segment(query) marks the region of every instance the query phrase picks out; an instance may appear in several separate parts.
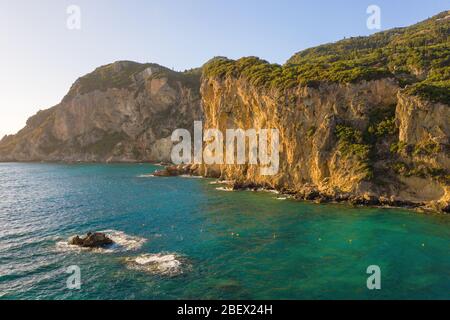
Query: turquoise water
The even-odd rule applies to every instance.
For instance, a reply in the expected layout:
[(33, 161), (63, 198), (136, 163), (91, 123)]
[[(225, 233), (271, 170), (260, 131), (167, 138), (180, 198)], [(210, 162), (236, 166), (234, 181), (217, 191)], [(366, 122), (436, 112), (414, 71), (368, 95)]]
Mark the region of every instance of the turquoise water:
[[(176, 178), (158, 178), (143, 176), (158, 168), (150, 165), (74, 165), (39, 164), (0, 164), (0, 299), (242, 299), (415, 299), (421, 298), (450, 299), (450, 217), (441, 215), (425, 215), (398, 209), (351, 208), (344, 205), (317, 205), (286, 200), (277, 200), (277, 195), (263, 192), (220, 192), (210, 179)], [(108, 252), (65, 250), (57, 245), (71, 235), (106, 229), (116, 230), (146, 240), (142, 247)], [(174, 254), (181, 263), (178, 274), (167, 274), (130, 268), (125, 260), (152, 253)], [(366, 286), (366, 267), (377, 264), (381, 269), (381, 290), (368, 290)], [(81, 271), (81, 290), (68, 290), (66, 268), (77, 264)]]

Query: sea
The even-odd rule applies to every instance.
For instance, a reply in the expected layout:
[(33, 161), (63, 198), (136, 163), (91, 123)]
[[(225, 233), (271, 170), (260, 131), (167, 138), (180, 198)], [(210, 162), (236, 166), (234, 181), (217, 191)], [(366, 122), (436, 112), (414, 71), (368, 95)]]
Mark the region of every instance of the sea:
[[(343, 204), (319, 204), (297, 201), (273, 192), (230, 191), (215, 180), (193, 177), (155, 177), (151, 174), (160, 167), (150, 164), (77, 164), (1, 163), (0, 168), (0, 299), (47, 300), (105, 300), (227, 299), (450, 299), (450, 215), (423, 213), (405, 209), (354, 207)], [(91, 250), (68, 245), (67, 238), (89, 232), (105, 232), (116, 243), (108, 247)]]

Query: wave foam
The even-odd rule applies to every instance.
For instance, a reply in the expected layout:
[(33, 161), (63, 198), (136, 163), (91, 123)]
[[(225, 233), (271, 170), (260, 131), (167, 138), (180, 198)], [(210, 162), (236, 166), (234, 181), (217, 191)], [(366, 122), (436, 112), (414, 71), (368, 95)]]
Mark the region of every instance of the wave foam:
[(137, 176), (139, 178), (150, 178), (155, 177), (154, 174), (142, 174)]
[(108, 246), (101, 248), (86, 248), (74, 245), (70, 245), (67, 241), (61, 241), (56, 243), (57, 250), (62, 251), (75, 251), (77, 252), (88, 251), (100, 253), (110, 253), (128, 251), (134, 251), (140, 249), (147, 239), (139, 237), (128, 235), (121, 231), (113, 230), (106, 230), (98, 232), (105, 233), (114, 243)]
[(226, 184), (228, 185), (233, 183), (233, 181), (229, 180), (216, 180), (209, 183), (210, 184), (212, 185), (217, 184)]
[(167, 254), (159, 253), (157, 254), (143, 254), (135, 258), (128, 258), (125, 260), (128, 268), (135, 270), (148, 272), (154, 274), (174, 276), (183, 273), (183, 268), (184, 263), (182, 263), (181, 258), (175, 254)]
[(199, 179), (203, 179), (205, 177), (201, 176), (196, 176), (185, 174), (179, 176), (183, 178)]
[(280, 194), (280, 192), (274, 189), (270, 189), (260, 188), (256, 190), (259, 192), (264, 192), (276, 194)]
[(216, 188), (216, 190), (221, 191), (231, 192), (235, 190), (234, 189), (229, 187), (220, 187)]

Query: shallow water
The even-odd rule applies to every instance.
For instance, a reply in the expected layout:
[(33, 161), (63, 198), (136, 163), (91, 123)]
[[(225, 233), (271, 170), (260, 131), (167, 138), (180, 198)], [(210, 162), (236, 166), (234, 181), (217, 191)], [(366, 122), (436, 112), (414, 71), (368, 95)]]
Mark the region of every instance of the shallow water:
[[(149, 175), (159, 167), (148, 165), (80, 165), (33, 164), (0, 164), (0, 299), (196, 299), (224, 298), (237, 299), (383, 299), (450, 298), (450, 217), (442, 215), (426, 215), (398, 209), (354, 208), (343, 205), (318, 205), (278, 199), (280, 195), (262, 192), (223, 192), (209, 179), (156, 178)], [(115, 230), (128, 239), (146, 239), (137, 245), (104, 252), (63, 249), (57, 244), (72, 235), (85, 233), (92, 230)], [(141, 257), (138, 261), (162, 261), (183, 271), (172, 274), (129, 267), (129, 261)], [(369, 291), (366, 286), (368, 265), (378, 265), (381, 269), (381, 290)], [(77, 264), (81, 269), (81, 290), (70, 290), (66, 288), (67, 268)]]

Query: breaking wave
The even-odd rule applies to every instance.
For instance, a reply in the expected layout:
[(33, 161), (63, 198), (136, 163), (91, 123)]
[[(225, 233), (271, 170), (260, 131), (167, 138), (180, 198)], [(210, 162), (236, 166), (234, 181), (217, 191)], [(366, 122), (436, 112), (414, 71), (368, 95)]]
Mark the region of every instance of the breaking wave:
[(231, 184), (234, 182), (230, 180), (215, 180), (217, 181), (213, 181), (208, 184), (214, 185), (217, 184)]
[(139, 178), (150, 178), (155, 177), (154, 174), (142, 174), (137, 176)]
[(230, 192), (234, 191), (234, 189), (230, 187), (219, 187), (217, 188), (216, 189), (216, 190)]
[(129, 269), (147, 272), (153, 274), (173, 276), (181, 274), (186, 270), (188, 266), (184, 259), (176, 254), (170, 253), (167, 254), (159, 253), (157, 254), (143, 254), (137, 257), (131, 258), (126, 258), (125, 261)]
[(196, 176), (184, 174), (179, 176), (183, 178), (199, 179), (203, 179), (205, 177), (201, 176)]

